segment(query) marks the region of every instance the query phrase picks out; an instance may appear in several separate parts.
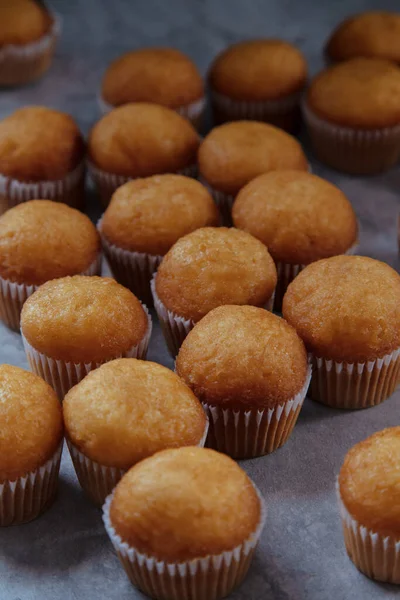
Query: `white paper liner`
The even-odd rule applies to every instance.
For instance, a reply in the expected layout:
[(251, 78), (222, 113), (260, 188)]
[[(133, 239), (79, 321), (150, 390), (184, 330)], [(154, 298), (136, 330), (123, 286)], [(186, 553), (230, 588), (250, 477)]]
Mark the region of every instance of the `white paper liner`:
[(27, 522), (35, 518), (50, 506), (55, 497), (58, 485), (58, 477), (63, 445), (63, 439), (54, 455), (39, 468), (13, 481), (6, 481), (0, 484), (0, 526), (5, 526)]
[(229, 120), (245, 120), (268, 121), (278, 116), (293, 112), (299, 106), (302, 94), (302, 90), (278, 99), (257, 101), (239, 100), (233, 99), (212, 89), (211, 96), (213, 106)]
[(341, 497), (339, 483), (337, 478), (336, 483), (336, 492), (343, 529), (345, 544), (348, 555), (358, 569), (370, 578), (380, 581), (389, 583), (400, 584), (400, 539), (393, 536), (383, 535), (362, 525), (353, 518), (347, 510)]
[(309, 364), (304, 386), (296, 396), (285, 403), (272, 408), (258, 409), (239, 409), (225, 408), (219, 405), (202, 402), (203, 406), (210, 421), (210, 426), (207, 445), (234, 458), (252, 458), (264, 455), (272, 452), (283, 445), (291, 434), (306, 396), (310, 383), (312, 370)]
[(59, 37), (62, 27), (62, 21), (60, 15), (50, 12), (52, 23), (50, 30), (44, 35), (37, 40), (23, 45), (18, 45), (10, 44), (0, 47), (0, 68), (4, 62), (15, 58), (29, 60), (38, 58), (44, 52), (50, 49), (53, 43), (55, 38)]
[(374, 406), (384, 401), (396, 390), (400, 373), (400, 347), (391, 353), (375, 360), (362, 363), (351, 363), (339, 362), (315, 356), (311, 352), (309, 356), (313, 366), (313, 374), (310, 391), (310, 398), (334, 408), (353, 409), (360, 409)]
[(213, 600), (224, 597), (237, 586), (241, 583), (247, 573), (251, 560), (264, 526), (266, 515), (266, 509), (264, 501), (258, 489), (253, 482), (254, 487), (260, 502), (260, 521), (255, 531), (244, 542), (233, 549), (216, 555), (210, 555), (185, 562), (175, 563), (168, 563), (139, 552), (122, 540), (113, 527), (110, 517), (110, 509), (113, 493), (107, 498), (103, 508), (103, 521), (108, 535), (132, 583), (140, 589), (158, 600)]
[(131, 358), (146, 359), (147, 352), (152, 330), (152, 322), (150, 314), (146, 306), (142, 304), (148, 320), (148, 328), (141, 342), (125, 352), (117, 356), (113, 356), (101, 362), (78, 363), (66, 362), (62, 360), (56, 360), (36, 350), (26, 339), (21, 328), (21, 335), (25, 351), (31, 370), (36, 374), (44, 379), (56, 392), (61, 402), (69, 390), (78, 383), (91, 371), (105, 363), (118, 358)]

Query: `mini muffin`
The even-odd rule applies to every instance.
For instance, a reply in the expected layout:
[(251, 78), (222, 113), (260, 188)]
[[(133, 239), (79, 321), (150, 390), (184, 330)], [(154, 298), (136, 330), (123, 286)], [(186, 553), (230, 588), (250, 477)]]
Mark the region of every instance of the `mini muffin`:
[(308, 90), (304, 104), (304, 114), (312, 144), (317, 157), (323, 162), (337, 170), (352, 174), (372, 174), (382, 172), (388, 169), (398, 161), (400, 154), (400, 68), (393, 63), (379, 59), (356, 58), (340, 63), (320, 73), (312, 82)]
[(217, 600), (229, 594), (245, 578), (265, 520), (265, 510), (261, 496), (245, 472), (230, 458), (209, 449), (188, 447), (162, 451), (140, 462), (126, 473), (104, 505), (104, 521), (107, 532), (132, 583), (146, 594), (157, 600), (185, 600), (198, 599)]
[(380, 58), (400, 63), (400, 15), (396, 13), (377, 11), (368, 11), (349, 17), (336, 28), (330, 37), (325, 48), (325, 52), (328, 58), (334, 61), (342, 61), (357, 57)]
[(213, 228), (209, 227), (197, 230), (180, 239), (164, 257), (152, 282), (152, 289), (155, 307), (171, 354), (175, 357), (185, 337), (195, 324), (214, 308), (226, 304), (251, 305), (272, 308), (277, 277), (275, 265), (265, 246), (248, 233), (232, 228)]
[(372, 579), (389, 583), (400, 584), (400, 489), (399, 485), (400, 477), (400, 427), (392, 427), (376, 433), (356, 445), (347, 453), (338, 478), (337, 490), (346, 548), (349, 556), (359, 570)]
[(64, 202), (74, 207), (81, 207), (84, 199), (84, 167), (85, 145), (80, 132), (72, 117), (62, 112), (39, 106), (32, 106), (17, 110), (6, 118), (0, 121), (0, 214), (19, 203), (33, 199), (42, 198)]
[(311, 387), (311, 398), (333, 407), (354, 409), (373, 406), (381, 402), (393, 393), (398, 383), (400, 363), (400, 276), (386, 264), (368, 257), (342, 255), (318, 261), (306, 267), (289, 286), (283, 301), (283, 317), (294, 326), (311, 354), (314, 369)]
[(48, 382), (56, 391), (61, 400), (70, 388), (79, 382), (88, 372), (113, 359), (123, 357), (145, 358), (151, 333), (151, 320), (147, 311), (132, 293), (112, 279), (108, 278), (81, 276), (77, 275), (53, 280), (44, 284), (28, 298), (23, 307), (21, 315), (21, 332), (27, 357), (32, 370)]
[(0, 319), (11, 328), (19, 332), (20, 322), (20, 313), (24, 302), (39, 286), (49, 280), (69, 275), (80, 274), (93, 275), (101, 273), (101, 257), (100, 238), (90, 219), (78, 211), (63, 204), (45, 200), (33, 200), (18, 205), (0, 216)]
[(43, 4), (33, 0), (0, 0), (0, 86), (14, 86), (28, 83), (41, 77), (48, 69), (52, 60), (59, 31), (59, 24)]
[(150, 282), (162, 258), (178, 239), (199, 228), (218, 224), (219, 220), (218, 212), (211, 196), (205, 187), (195, 180), (181, 175), (165, 174), (131, 181), (117, 189), (98, 226), (101, 235), (104, 250), (114, 275), (119, 282), (127, 287), (149, 306), (152, 302)]
[(191, 121), (195, 127), (200, 127), (205, 106), (204, 85), (201, 76), (196, 66), (190, 58), (178, 50), (171, 48), (145, 48), (126, 53), (111, 63), (103, 78), (101, 92), (101, 103), (104, 113), (118, 106), (133, 102), (147, 102), (162, 105), (174, 110)]
[(107, 205), (113, 193), (117, 188), (131, 179), (166, 173), (178, 173), (195, 176), (196, 172), (196, 157), (199, 144), (199, 136), (190, 123), (174, 111), (162, 106), (144, 103), (132, 103), (117, 108), (108, 113), (92, 128), (89, 138), (90, 171), (98, 189), (103, 205)]
[(233, 220), (235, 226), (248, 232), (265, 244), (276, 264), (278, 275), (278, 282), (275, 297), (274, 310), (280, 311), (283, 297), (288, 285), (305, 265), (323, 258), (354, 251), (358, 233), (357, 220), (351, 205), (344, 194), (334, 185), (314, 175), (298, 171), (276, 171), (259, 176), (253, 180), (239, 192), (233, 207)]
[(216, 203), (220, 210), (225, 223), (229, 225), (231, 221), (231, 210), (235, 197), (240, 190), (244, 186), (257, 176), (270, 171), (291, 169), (307, 171), (309, 167), (305, 154), (296, 139), (283, 131), (271, 125), (252, 121), (240, 121), (232, 123), (228, 123), (215, 128), (206, 136), (200, 147), (198, 155), (198, 162), (200, 178), (210, 188)]
[(49, 507), (54, 500), (58, 485), (58, 477), (63, 441), (63, 429), (61, 409), (56, 395), (50, 386), (37, 376), (14, 366), (2, 364), (0, 370), (0, 526), (18, 524), (32, 520)]
[(218, 122), (250, 119), (269, 122), (284, 129), (293, 130), (299, 122), (299, 99), (307, 80), (307, 66), (304, 56), (295, 46), (281, 40), (269, 39), (243, 41), (232, 45), (217, 56), (210, 68), (209, 79), (215, 117)]
[(128, 358), (112, 361), (91, 372), (64, 397), (63, 408), (67, 440), (74, 466), (81, 485), (93, 502), (101, 506), (126, 470), (138, 462), (163, 449), (185, 446), (204, 445), (208, 427), (207, 419), (200, 403), (191, 391), (176, 374), (159, 364)]
[(228, 306), (219, 306), (206, 315), (187, 336), (180, 349), (176, 363), (176, 371), (202, 402), (210, 421), (210, 428), (207, 441), (208, 445), (235, 458), (251, 458), (272, 452), (284, 444), (292, 433), (308, 389), (311, 375), (304, 344), (293, 328), (281, 318), (263, 309), (250, 306)]

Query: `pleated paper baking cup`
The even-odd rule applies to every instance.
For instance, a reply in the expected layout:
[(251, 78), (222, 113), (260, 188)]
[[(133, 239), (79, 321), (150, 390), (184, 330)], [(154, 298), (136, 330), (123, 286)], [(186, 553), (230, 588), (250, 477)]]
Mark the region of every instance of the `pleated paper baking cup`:
[[(22, 308), (25, 302), (40, 286), (36, 285), (27, 285), (23, 283), (16, 283), (0, 276), (0, 318), (9, 328), (19, 332), (20, 328), (20, 320)], [(89, 268), (80, 275), (101, 275), (101, 254), (99, 254), (95, 261), (91, 264)]]
[(146, 359), (147, 352), (152, 330), (152, 324), (151, 317), (145, 305), (142, 305), (146, 313), (148, 321), (148, 327), (145, 335), (139, 344), (133, 347), (128, 351), (117, 356), (113, 356), (101, 362), (76, 363), (60, 360), (56, 360), (36, 350), (27, 340), (21, 330), (22, 339), (25, 351), (31, 370), (47, 382), (56, 392), (61, 402), (69, 390), (78, 383), (91, 371), (105, 363), (118, 358), (131, 358)]
[(12, 481), (7, 480), (0, 484), (0, 526), (5, 526), (21, 524), (33, 520), (48, 508), (54, 500), (57, 492), (59, 470), (62, 452), (63, 443), (62, 441), (54, 455), (44, 464), (40, 467), (24, 476)]
[(371, 407), (381, 403), (391, 395), (397, 387), (400, 374), (400, 348), (381, 358), (363, 363), (342, 363), (327, 359), (310, 355), (313, 366), (313, 374), (310, 391), (310, 397), (314, 400), (334, 408), (351, 409), (358, 409)]
[(211, 195), (218, 209), (220, 216), (221, 221), (221, 225), (228, 227), (233, 227), (232, 214), (232, 208), (236, 197), (233, 195), (225, 193), (213, 187), (201, 176), (199, 176), (199, 181), (207, 188)]
[(259, 409), (255, 408), (250, 410), (226, 408), (218, 405), (203, 402), (203, 406), (210, 421), (209, 432), (206, 445), (220, 452), (227, 454), (233, 458), (239, 459), (252, 458), (271, 453), (286, 443), (291, 434), (296, 423), (307, 393), (311, 377), (311, 366), (309, 366), (304, 386), (296, 396), (285, 403), (272, 408)]
[(259, 498), (261, 507), (260, 521), (256, 529), (249, 538), (232, 550), (215, 555), (211, 555), (181, 563), (168, 563), (140, 553), (121, 539), (114, 529), (110, 519), (110, 507), (112, 500), (112, 494), (107, 499), (103, 508), (103, 519), (106, 530), (122, 564), (132, 584), (155, 600), (217, 600), (226, 596), (243, 581), (248, 571), (255, 550), (265, 523), (266, 511), (264, 501), (257, 487), (253, 484)]
[(400, 584), (400, 539), (393, 536), (384, 535), (363, 526), (352, 517), (347, 510), (340, 495), (339, 485), (337, 481), (336, 486), (337, 496), (342, 523), (345, 545), (348, 555), (357, 568), (368, 577), (375, 580), (388, 583)]
[(346, 173), (358, 175), (379, 173), (385, 171), (394, 165), (400, 159), (400, 124), (392, 127), (367, 130), (339, 126), (321, 119), (303, 102), (303, 113), (313, 148), (320, 161), (337, 170)]

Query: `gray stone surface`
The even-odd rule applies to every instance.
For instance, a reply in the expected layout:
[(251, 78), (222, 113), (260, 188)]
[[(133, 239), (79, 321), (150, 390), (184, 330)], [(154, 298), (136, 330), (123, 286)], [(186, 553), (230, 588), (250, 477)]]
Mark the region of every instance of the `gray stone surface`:
[[(130, 0), (53, 0), (52, 6), (64, 16), (64, 30), (54, 63), (48, 75), (39, 83), (22, 89), (0, 92), (0, 117), (25, 104), (44, 104), (71, 112), (86, 132), (99, 115), (95, 99), (102, 72), (107, 63), (123, 51), (142, 45), (174, 45), (191, 54), (204, 73), (212, 57), (227, 44), (245, 37), (278, 36), (296, 43), (306, 53), (312, 74), (322, 66), (321, 46), (331, 28), (347, 14), (370, 7), (399, 8), (398, 0), (377, 3), (360, 0), (268, 0), (182, 0), (134, 2)], [(267, 522), (255, 560), (245, 583), (231, 596), (232, 600), (338, 600), (398, 597), (398, 589), (369, 581), (356, 570), (345, 554), (335, 500), (334, 481), (345, 453), (353, 444), (379, 429), (399, 423), (400, 400), (397, 394), (381, 406), (362, 412), (333, 411), (307, 400), (291, 440), (274, 455), (241, 463), (264, 493), (268, 509)], [(29, 525), (0, 530), (0, 600), (138, 599), (144, 597), (132, 589), (104, 533), (100, 512), (91, 506), (80, 490), (66, 450), (62, 465), (59, 496), (53, 507), (41, 518)], [(400, 169), (395, 169), (383, 176), (360, 179), (334, 173), (313, 161), (314, 171), (339, 185), (352, 201), (361, 223), (361, 252), (397, 265), (396, 222), (399, 207)], [(27, 367), (20, 336), (0, 326), (0, 361)], [(157, 326), (151, 344), (150, 358), (172, 366)], [(89, 211), (94, 218), (100, 213), (93, 197)]]

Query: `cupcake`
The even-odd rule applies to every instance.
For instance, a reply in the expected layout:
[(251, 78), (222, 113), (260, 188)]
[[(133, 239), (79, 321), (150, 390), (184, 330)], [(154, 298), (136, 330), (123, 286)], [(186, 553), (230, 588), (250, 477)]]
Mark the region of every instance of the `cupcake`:
[(145, 358), (151, 333), (151, 319), (146, 309), (131, 292), (110, 278), (76, 276), (52, 280), (46, 283), (30, 296), (23, 306), (21, 317), (21, 332), (26, 354), (32, 371), (39, 375), (53, 387), (62, 401), (68, 390), (82, 380), (88, 372), (113, 359), (123, 357)]
[(350, 203), (344, 194), (334, 185), (314, 175), (298, 171), (276, 171), (259, 176), (253, 180), (240, 191), (233, 206), (233, 221), (235, 226), (248, 232), (265, 244), (276, 264), (278, 277), (274, 306), (274, 310), (281, 311), (283, 296), (289, 284), (305, 265), (335, 255), (354, 252), (358, 234), (357, 219)]
[(399, 461), (400, 445), (400, 427), (392, 427), (376, 433), (354, 446), (347, 454), (340, 472), (337, 484), (337, 491), (346, 549), (350, 558), (358, 569), (370, 578), (384, 582), (400, 584), (400, 465)]
[(307, 80), (307, 66), (304, 56), (295, 46), (281, 40), (267, 39), (240, 42), (232, 45), (217, 56), (210, 68), (209, 81), (215, 118), (220, 122), (247, 119), (267, 122), (287, 130), (293, 130), (299, 122), (299, 100)]
[(9, 116), (0, 121), (0, 214), (19, 203), (40, 198), (60, 201), (75, 207), (81, 207), (84, 200), (84, 166), (85, 144), (76, 123), (69, 115), (44, 107), (32, 106), (17, 110)]
[(0, 367), (0, 427), (1, 431), (0, 442), (0, 526), (19, 524), (33, 520), (53, 503), (58, 488), (58, 477), (63, 441), (63, 427), (61, 410), (56, 395), (49, 385), (35, 375), (14, 366), (3, 364)]
[(112, 361), (91, 372), (65, 395), (63, 406), (67, 442), (80, 484), (93, 502), (101, 506), (126, 470), (142, 460), (161, 450), (183, 446), (204, 445), (208, 427), (207, 419), (201, 405), (194, 395), (176, 374), (159, 364), (130, 358), (125, 358)]
[(228, 123), (215, 128), (206, 136), (199, 149), (198, 162), (200, 178), (210, 189), (226, 225), (231, 224), (231, 210), (235, 197), (240, 190), (244, 186), (257, 176), (270, 171), (292, 169), (305, 171), (309, 169), (306, 157), (300, 145), (295, 138), (274, 126), (263, 123), (248, 121), (240, 121), (232, 123)]
[(358, 256), (337, 256), (312, 263), (305, 268), (289, 286), (283, 300), (283, 316), (296, 329), (311, 355), (313, 366), (313, 376), (311, 384), (311, 398), (331, 407), (353, 409), (369, 407), (380, 403), (393, 393), (398, 383), (400, 362), (400, 276), (386, 264), (370, 258)]
[(272, 309), (274, 292), (277, 280), (276, 267), (265, 246), (248, 233), (234, 229), (209, 227), (200, 229), (180, 239), (164, 257), (151, 283), (154, 303), (170, 353), (175, 357), (185, 337), (198, 321), (214, 308), (225, 304), (252, 305)]
[(287, 441), (295, 425), (308, 389), (311, 374), (304, 345), (294, 329), (281, 318), (261, 308), (249, 306), (220, 306), (206, 315), (187, 336), (180, 349), (176, 362), (176, 372), (193, 391), (202, 403), (210, 421), (207, 445), (234, 458), (252, 458), (273, 452)]
[(395, 164), (400, 156), (400, 68), (391, 62), (379, 59), (355, 58), (329, 68), (321, 73), (312, 81), (304, 102), (304, 114), (313, 148), (318, 158), (329, 166), (346, 173), (355, 174), (372, 174), (385, 171)]
[(174, 111), (162, 106), (144, 103), (133, 103), (116, 108), (102, 118), (91, 130), (88, 147), (90, 160), (89, 169), (92, 177), (98, 189), (102, 202), (106, 207), (115, 189), (132, 179), (167, 173), (178, 173), (192, 176), (196, 176), (196, 156), (199, 144), (199, 136), (189, 122)]
[(199, 228), (218, 224), (218, 212), (207, 189), (194, 179), (179, 175), (166, 174), (130, 181), (117, 189), (98, 226), (101, 235), (104, 251), (116, 279), (127, 287), (149, 306), (152, 304), (150, 281), (163, 257), (176, 241), (185, 235)]
[(0, 86), (14, 86), (28, 83), (41, 77), (50, 67), (60, 27), (58, 22), (54, 17), (45, 7), (43, 3), (32, 0), (1, 0), (0, 5)]
[(102, 81), (100, 102), (103, 112), (107, 112), (119, 106), (133, 102), (147, 102), (161, 105), (174, 110), (184, 117), (188, 118), (197, 129), (201, 124), (205, 104), (204, 85), (200, 74), (196, 66), (190, 58), (178, 50), (171, 48), (145, 48), (126, 53), (111, 63), (105, 73)]
[(49, 280), (69, 275), (80, 274), (91, 275), (100, 274), (101, 268), (100, 238), (90, 219), (78, 211), (63, 204), (45, 200), (33, 200), (16, 206), (0, 216), (0, 318), (10, 328), (19, 331), (21, 309), (26, 299), (42, 284)]
[(396, 13), (377, 11), (368, 11), (349, 17), (336, 28), (330, 37), (325, 48), (326, 56), (333, 61), (343, 61), (358, 57), (380, 58), (400, 63), (400, 15)]
[(243, 470), (230, 458), (209, 449), (188, 447), (162, 451), (140, 462), (126, 473), (104, 505), (104, 521), (106, 530), (130, 580), (139, 589), (156, 600), (217, 600), (225, 596), (241, 583), (246, 575), (265, 521), (265, 509), (259, 492)]

